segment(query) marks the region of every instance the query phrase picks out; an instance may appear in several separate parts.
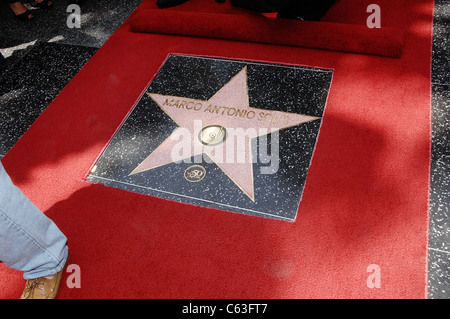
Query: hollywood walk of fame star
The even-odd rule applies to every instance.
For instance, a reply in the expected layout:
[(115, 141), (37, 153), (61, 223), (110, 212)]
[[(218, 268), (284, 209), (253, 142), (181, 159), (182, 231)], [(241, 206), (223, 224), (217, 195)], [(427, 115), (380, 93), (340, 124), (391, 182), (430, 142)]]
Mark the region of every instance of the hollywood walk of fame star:
[[(293, 126), (319, 119), (319, 117), (284, 112), (253, 108), (249, 106), (247, 75), (247, 67), (245, 67), (221, 88), (208, 101), (151, 93), (146, 93), (179, 127), (143, 161), (132, 171), (130, 175), (138, 174), (151, 169), (175, 162), (172, 150), (179, 144), (180, 130), (187, 130), (190, 134), (190, 144), (194, 148), (188, 157), (204, 154), (208, 155), (239, 188), (253, 201), (255, 201), (253, 174), (253, 166), (250, 139)], [(235, 160), (219, 161), (213, 159), (224, 149), (232, 151), (238, 156), (247, 160)], [(239, 145), (232, 136), (226, 136), (231, 132), (245, 132), (246, 146)], [(210, 139), (205, 138), (204, 132), (208, 133)]]

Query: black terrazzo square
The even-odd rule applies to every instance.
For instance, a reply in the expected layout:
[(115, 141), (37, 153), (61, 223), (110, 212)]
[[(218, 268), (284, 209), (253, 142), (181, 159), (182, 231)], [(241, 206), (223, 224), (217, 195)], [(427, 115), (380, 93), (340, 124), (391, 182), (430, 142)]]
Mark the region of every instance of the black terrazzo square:
[(428, 299), (446, 299), (450, 298), (449, 266), (450, 262), (450, 163), (450, 55), (449, 47), (450, 39), (450, 0), (435, 0), (435, 14), (433, 24), (432, 92), (432, 147), (430, 189), (429, 244), (428, 269)]
[(0, 0), (0, 30), (2, 30), (2, 37), (18, 39), (28, 42), (37, 40), (45, 42), (50, 41), (56, 41), (60, 43), (84, 46), (99, 47), (103, 45), (112, 33), (123, 23), (143, 0), (98, 0), (94, 1), (90, 0), (84, 2), (80, 7), (80, 15), (81, 23), (80, 28), (71, 28), (67, 26), (68, 15), (74, 11), (68, 10), (70, 2), (65, 0), (54, 0), (54, 6), (50, 9), (41, 9), (31, 6), (29, 1), (22, 1), (31, 10), (34, 16), (34, 20), (29, 22), (24, 22), (14, 18), (12, 12), (4, 2)]
[(31, 41), (25, 41), (16, 39), (0, 37), (0, 52), (7, 62), (6, 66), (0, 69), (0, 78), (4, 74), (23, 58), (33, 47), (39, 43), (37, 40)]
[(319, 131), (332, 77), (332, 70), (232, 60), (176, 55), (170, 55), (163, 64), (156, 76), (108, 145), (88, 176), (88, 181), (176, 201), (234, 212), (291, 221), (295, 220), (311, 159)]
[(31, 50), (0, 77), (0, 156), (4, 156), (60, 92), (64, 87), (78, 72), (97, 50), (92, 48), (50, 43), (38, 43)]
[(449, 252), (436, 249), (429, 247), (428, 266), (428, 299), (449, 299), (450, 295), (450, 269), (449, 265), (450, 261)]
[(443, 251), (447, 251), (450, 255), (450, 85), (432, 85), (432, 145), (431, 168), (430, 193), (430, 218), (429, 247)]
[(435, 14), (433, 24), (433, 46), (432, 79), (432, 83), (450, 84), (450, 0), (435, 0)]

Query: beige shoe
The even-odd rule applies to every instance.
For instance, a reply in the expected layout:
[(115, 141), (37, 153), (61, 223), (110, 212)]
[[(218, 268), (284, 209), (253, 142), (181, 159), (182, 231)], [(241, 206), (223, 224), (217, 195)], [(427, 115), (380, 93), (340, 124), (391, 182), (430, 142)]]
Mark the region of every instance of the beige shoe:
[(28, 280), (27, 280), (25, 288), (20, 299), (55, 299), (58, 292), (62, 276), (65, 269), (65, 265), (62, 270), (48, 279), (44, 277)]

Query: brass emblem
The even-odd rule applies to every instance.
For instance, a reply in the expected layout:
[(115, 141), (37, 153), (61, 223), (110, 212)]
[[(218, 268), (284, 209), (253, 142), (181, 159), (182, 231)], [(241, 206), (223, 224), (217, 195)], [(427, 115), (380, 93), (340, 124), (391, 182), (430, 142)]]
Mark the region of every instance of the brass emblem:
[(185, 170), (184, 175), (185, 179), (189, 181), (190, 182), (196, 182), (200, 181), (204, 178), (206, 174), (206, 170), (203, 166), (199, 165), (192, 165)]
[(199, 133), (198, 137), (201, 143), (208, 146), (212, 146), (217, 145), (223, 142), (226, 138), (227, 133), (225, 127), (224, 127), (220, 125), (208, 125), (204, 127), (203, 127), (201, 131)]

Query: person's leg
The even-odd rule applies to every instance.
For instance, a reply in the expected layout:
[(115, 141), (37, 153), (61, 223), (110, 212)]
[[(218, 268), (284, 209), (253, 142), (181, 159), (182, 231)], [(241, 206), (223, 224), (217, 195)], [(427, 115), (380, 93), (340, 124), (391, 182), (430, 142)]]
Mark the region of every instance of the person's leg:
[(283, 10), (279, 10), (278, 17), (281, 18), (286, 18), (303, 20), (318, 21), (323, 17), (330, 8), (337, 0), (302, 0), (300, 1), (295, 1), (289, 6)]
[(237, 7), (252, 11), (259, 12), (278, 12), (284, 10), (289, 6), (290, 6), (293, 1), (302, 1), (300, 0), (230, 0), (231, 5)]
[(24, 272), (24, 279), (31, 279), (53, 275), (61, 271), (65, 265), (68, 255), (68, 249), (66, 245), (67, 239), (54, 223), (39, 210), (12, 182), (1, 163), (0, 164), (0, 260), (7, 266)]
[(156, 3), (157, 7), (162, 9), (164, 8), (168, 8), (180, 5), (188, 1), (189, 0), (157, 0)]
[[(34, 17), (33, 16), (31, 12), (27, 12), (27, 8), (23, 5), (21, 1), (13, 0), (3, 0), (4, 2), (8, 4), (8, 5), (15, 15), (17, 17), (23, 17), (22, 20), (30, 20)], [(25, 15), (27, 16), (22, 16)]]
[(42, 9), (47, 9), (53, 7), (53, 2), (50, 0), (34, 0), (32, 3), (32, 5), (38, 7)]
[[(13, 0), (3, 0), (3, 2), (5, 2), (9, 6), (16, 16), (18, 16), (27, 12), (27, 8), (23, 5), (21, 1)], [(33, 5), (43, 9), (52, 8), (53, 4), (52, 0), (33, 0)], [(31, 20), (33, 16), (31, 15), (33, 14), (29, 13), (30, 17), (27, 19)]]
[(278, 12), (278, 17), (281, 18), (297, 19), (302, 20), (312, 20), (317, 21), (321, 19), (332, 5), (337, 1), (335, 0), (230, 0), (230, 3), (234, 6), (257, 12)]

